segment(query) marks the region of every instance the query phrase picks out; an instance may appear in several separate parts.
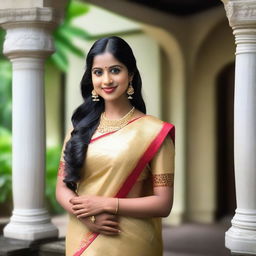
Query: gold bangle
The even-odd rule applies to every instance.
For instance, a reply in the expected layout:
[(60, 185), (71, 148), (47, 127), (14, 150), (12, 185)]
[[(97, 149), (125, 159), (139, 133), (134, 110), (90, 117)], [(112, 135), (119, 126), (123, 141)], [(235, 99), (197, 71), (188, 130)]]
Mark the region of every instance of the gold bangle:
[(90, 216), (90, 219), (92, 223), (95, 223), (96, 219), (95, 216)]
[(116, 206), (115, 215), (119, 214), (118, 213), (119, 207), (119, 198), (117, 198), (117, 202)]

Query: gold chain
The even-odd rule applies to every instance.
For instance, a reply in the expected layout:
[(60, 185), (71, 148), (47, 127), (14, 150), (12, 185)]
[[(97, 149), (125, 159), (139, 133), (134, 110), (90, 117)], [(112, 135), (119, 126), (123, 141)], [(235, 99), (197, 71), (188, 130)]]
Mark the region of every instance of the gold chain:
[(105, 112), (102, 113), (100, 119), (100, 123), (97, 129), (100, 133), (105, 133), (115, 131), (120, 129), (127, 125), (128, 123), (131, 119), (135, 111), (135, 107), (133, 107), (125, 116), (120, 119), (116, 120), (107, 119), (105, 115)]

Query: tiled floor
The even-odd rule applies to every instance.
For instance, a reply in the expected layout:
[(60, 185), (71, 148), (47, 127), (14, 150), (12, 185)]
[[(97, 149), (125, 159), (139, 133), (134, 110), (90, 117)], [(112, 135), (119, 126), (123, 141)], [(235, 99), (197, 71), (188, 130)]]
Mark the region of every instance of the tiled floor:
[(229, 256), (231, 255), (228, 249), (225, 248), (225, 231), (229, 228), (229, 224), (221, 223), (209, 224), (205, 224), (187, 223), (180, 226), (174, 227), (164, 227), (163, 231), (163, 235), (165, 252), (164, 256)]

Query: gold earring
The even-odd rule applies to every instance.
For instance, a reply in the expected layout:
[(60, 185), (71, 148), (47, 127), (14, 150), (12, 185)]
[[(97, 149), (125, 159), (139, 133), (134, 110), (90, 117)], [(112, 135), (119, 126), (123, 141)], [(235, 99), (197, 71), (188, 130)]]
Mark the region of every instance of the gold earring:
[(95, 90), (93, 89), (91, 93), (92, 95), (92, 101), (98, 101), (101, 100), (97, 97), (99, 97)]
[(134, 99), (132, 98), (134, 97), (130, 96), (134, 94), (134, 89), (130, 80), (129, 85), (127, 90), (128, 98), (129, 99)]

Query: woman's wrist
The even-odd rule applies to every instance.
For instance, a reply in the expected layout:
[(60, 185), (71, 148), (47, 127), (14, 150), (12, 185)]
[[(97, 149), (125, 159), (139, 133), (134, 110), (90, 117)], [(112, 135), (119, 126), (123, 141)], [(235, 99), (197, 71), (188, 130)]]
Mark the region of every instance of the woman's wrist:
[(110, 199), (106, 200), (106, 205), (105, 203), (104, 211), (112, 214), (117, 214), (118, 212), (119, 207), (119, 203), (118, 198), (108, 198)]

